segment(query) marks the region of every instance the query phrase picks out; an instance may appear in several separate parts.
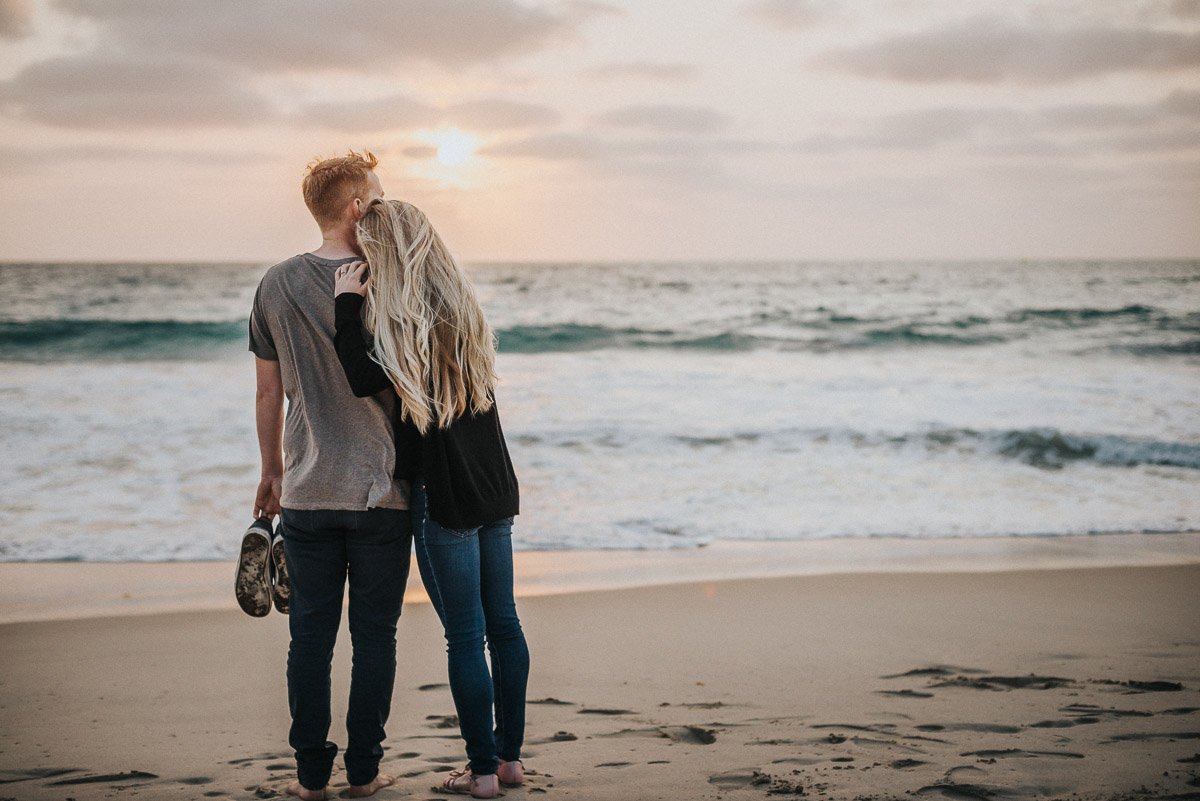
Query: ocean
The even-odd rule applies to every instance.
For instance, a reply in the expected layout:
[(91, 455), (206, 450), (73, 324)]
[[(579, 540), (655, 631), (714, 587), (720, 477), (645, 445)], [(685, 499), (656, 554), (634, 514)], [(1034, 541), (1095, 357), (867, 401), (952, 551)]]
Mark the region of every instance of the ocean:
[[(1083, 535), (1100, 532), (1169, 532), (1200, 529), (1200, 261), (657, 263), (469, 264), (500, 343), (500, 411), (524, 495), (513, 539), (519, 549), (651, 549), (700, 547), (715, 540)], [(253, 358), (246, 350), (246, 317), (265, 264), (2, 264), (0, 273), (0, 409), (0, 560), (232, 560), (250, 516), (259, 468), (253, 416)]]

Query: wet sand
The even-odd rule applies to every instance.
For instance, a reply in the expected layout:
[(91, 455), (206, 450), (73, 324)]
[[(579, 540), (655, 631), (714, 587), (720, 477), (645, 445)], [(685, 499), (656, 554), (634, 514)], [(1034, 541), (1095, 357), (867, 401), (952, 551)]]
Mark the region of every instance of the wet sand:
[[(1200, 799), (1200, 564), (1031, 570), (849, 573), (714, 581), (524, 597), (518, 603), (533, 654), (524, 787), (506, 790), (506, 796), (593, 799), (749, 799), (779, 796), (832, 799)], [(5, 624), (0, 636), (0, 799), (174, 798), (278, 798), (294, 770), (286, 742), (286, 620), (278, 614), (256, 621), (236, 611), (210, 610)], [(443, 773), (465, 762), (455, 727), (437, 621), (428, 604), (412, 603), (401, 621), (398, 674), (384, 768), (400, 778), (378, 798), (446, 798), (433, 790)], [(350, 649), (344, 632), (335, 663), (333, 740), (342, 744)], [(337, 771), (332, 788), (344, 788), (344, 775)]]

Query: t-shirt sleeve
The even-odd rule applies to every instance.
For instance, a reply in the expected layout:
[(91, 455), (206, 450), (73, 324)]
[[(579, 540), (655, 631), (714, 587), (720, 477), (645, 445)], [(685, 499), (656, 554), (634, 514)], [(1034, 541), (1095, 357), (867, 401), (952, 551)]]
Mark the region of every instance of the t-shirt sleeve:
[(262, 285), (261, 282), (255, 294), (249, 324), (249, 350), (263, 360), (278, 361), (278, 357), (273, 336), (270, 330), (268, 316), (262, 301)]

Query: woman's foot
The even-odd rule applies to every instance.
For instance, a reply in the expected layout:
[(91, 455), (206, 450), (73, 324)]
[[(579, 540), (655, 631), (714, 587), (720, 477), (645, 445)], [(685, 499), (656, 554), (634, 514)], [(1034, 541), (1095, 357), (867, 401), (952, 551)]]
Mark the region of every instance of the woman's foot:
[(290, 783), (286, 790), (288, 795), (296, 796), (305, 801), (325, 801), (326, 797), (326, 791), (324, 787), (318, 790), (311, 790), (305, 787), (297, 780)]
[(521, 760), (514, 760), (512, 761), (501, 761), (497, 771), (497, 775), (500, 783), (505, 786), (519, 786), (523, 783), (524, 775), (523, 764)]
[(469, 767), (459, 771), (451, 771), (443, 783), (443, 787), (452, 792), (462, 794), (468, 794), (475, 798), (494, 798), (500, 795), (498, 778), (496, 774), (476, 775), (472, 774)]
[(379, 773), (370, 783), (363, 785), (352, 785), (340, 795), (346, 798), (362, 798), (371, 796), (381, 788), (393, 785), (395, 782), (395, 778), (386, 774)]

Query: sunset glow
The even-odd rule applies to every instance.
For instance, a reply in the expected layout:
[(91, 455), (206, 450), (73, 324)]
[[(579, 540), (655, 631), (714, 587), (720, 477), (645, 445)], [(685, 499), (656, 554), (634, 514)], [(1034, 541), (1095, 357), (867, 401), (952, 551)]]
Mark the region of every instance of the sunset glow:
[[(272, 259), (311, 241), (316, 230), (296, 187), (305, 163), (354, 148), (378, 153), (383, 187), (426, 208), (468, 259), (507, 260), (1189, 257), (1200, 253), (1200, 136), (1200, 0), (976, 0), (878, 0), (849, 4), (795, 0), (692, 0), (649, 4), (632, 0), (440, 0), (436, 3), (365, 0), (351, 16), (317, 0), (296, 0), (286, 21), (256, 3), (227, 3), (219, 15), (196, 3), (0, 2), (0, 259)], [(345, 59), (337, 41), (359, 41), (369, 59)]]

